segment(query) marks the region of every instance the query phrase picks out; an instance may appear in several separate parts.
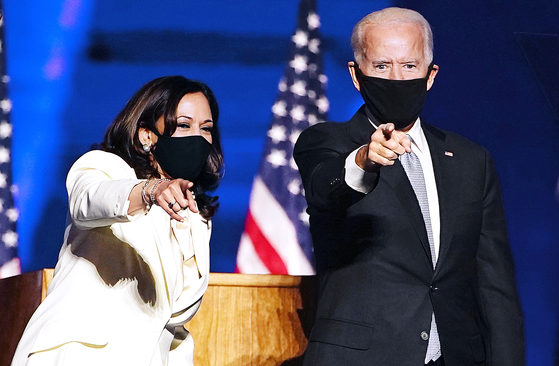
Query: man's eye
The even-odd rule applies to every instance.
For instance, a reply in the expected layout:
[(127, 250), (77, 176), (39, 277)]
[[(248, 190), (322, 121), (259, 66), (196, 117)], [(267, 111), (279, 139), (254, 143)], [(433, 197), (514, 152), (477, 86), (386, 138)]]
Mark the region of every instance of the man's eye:
[(382, 64), (381, 65), (377, 65), (376, 68), (380, 70), (382, 70), (386, 69), (386, 65)]
[(407, 64), (404, 66), (408, 69), (412, 69), (416, 67), (414, 64)]

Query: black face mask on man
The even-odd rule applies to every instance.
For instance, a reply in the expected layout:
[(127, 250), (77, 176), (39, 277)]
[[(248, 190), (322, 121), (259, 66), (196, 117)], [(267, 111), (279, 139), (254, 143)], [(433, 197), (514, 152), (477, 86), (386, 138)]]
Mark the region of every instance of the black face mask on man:
[(190, 181), (194, 181), (197, 179), (204, 168), (211, 148), (211, 144), (204, 137), (199, 135), (176, 137), (164, 136), (155, 131), (153, 132), (158, 136), (158, 140), (152, 151), (154, 157), (164, 172), (174, 179), (180, 178)]
[(419, 114), (423, 107), (427, 96), (427, 84), (428, 78), (433, 68), (432, 63), (428, 69), (427, 75), (423, 78), (407, 80), (393, 80), (368, 76), (364, 75), (355, 61), (354, 63), (355, 73), (360, 86), (360, 92), (365, 102), (366, 106), (378, 122), (383, 123), (393, 123), (396, 129), (403, 129), (411, 124), (418, 118)]

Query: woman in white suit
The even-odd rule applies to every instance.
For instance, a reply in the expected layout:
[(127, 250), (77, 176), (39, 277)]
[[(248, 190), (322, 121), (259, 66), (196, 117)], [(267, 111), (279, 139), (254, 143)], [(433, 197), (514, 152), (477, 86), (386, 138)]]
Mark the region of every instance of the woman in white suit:
[(157, 78), (143, 86), (130, 100), (108, 129), (101, 150), (90, 151), (78, 159), (69, 171), (67, 185), (71, 221), (65, 232), (65, 239), (47, 296), (29, 322), (17, 348), (12, 365), (96, 365), (193, 365), (193, 339), (184, 326), (197, 311), (208, 283), (211, 218), (217, 210), (217, 198), (207, 194), (218, 186), (223, 164), (218, 128), (218, 107), (214, 95), (205, 84), (178, 76)]

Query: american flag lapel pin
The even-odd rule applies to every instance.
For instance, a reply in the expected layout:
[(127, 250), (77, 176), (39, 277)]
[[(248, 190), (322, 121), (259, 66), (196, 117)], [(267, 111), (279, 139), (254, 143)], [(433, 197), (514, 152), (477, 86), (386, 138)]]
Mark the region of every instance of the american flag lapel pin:
[(452, 157), (454, 156), (454, 153), (450, 151), (445, 151), (445, 156)]

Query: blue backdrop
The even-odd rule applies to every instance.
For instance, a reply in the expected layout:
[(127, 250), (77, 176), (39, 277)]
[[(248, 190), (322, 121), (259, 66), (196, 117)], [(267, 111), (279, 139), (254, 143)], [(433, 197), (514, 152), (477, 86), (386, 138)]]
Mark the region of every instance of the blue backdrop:
[[(269, 1), (253, 0), (160, 1), (134, 0), (3, 0), (5, 19), (10, 94), (13, 104), (11, 119), (14, 125), (13, 148), (14, 180), (18, 187), (20, 254), (24, 271), (54, 266), (64, 232), (67, 200), (64, 184), (65, 174), (74, 160), (102, 138), (105, 129), (133, 92), (150, 79), (167, 74), (180, 74), (207, 82), (214, 91), (222, 109), (221, 124), (226, 165), (225, 178), (217, 193), (221, 198), (221, 209), (215, 219), (211, 261), (213, 272), (230, 272), (234, 270), (236, 250), (243, 227), (252, 179), (259, 165), (277, 87), (285, 64), (291, 35), (295, 27), (298, 0)], [(494, 157), (501, 180), (508, 217), (511, 243), (516, 261), (518, 283), (526, 318), (529, 366), (553, 365), (557, 341), (559, 302), (559, 268), (559, 210), (554, 195), (559, 169), (555, 159), (559, 154), (559, 124), (537, 80), (538, 70), (531, 69), (514, 32), (559, 34), (559, 4), (550, 0), (520, 1), (431, 1), (317, 0), (325, 49), (325, 72), (329, 79), (327, 94), (331, 104), (330, 119), (347, 120), (362, 102), (348, 75), (346, 65), (352, 56), (348, 41), (354, 24), (367, 13), (393, 4), (420, 10), (432, 25), (435, 36), (435, 61), (441, 68), (422, 116), (429, 122), (464, 135), (488, 148)], [(546, 58), (552, 67), (559, 55), (550, 51)]]

